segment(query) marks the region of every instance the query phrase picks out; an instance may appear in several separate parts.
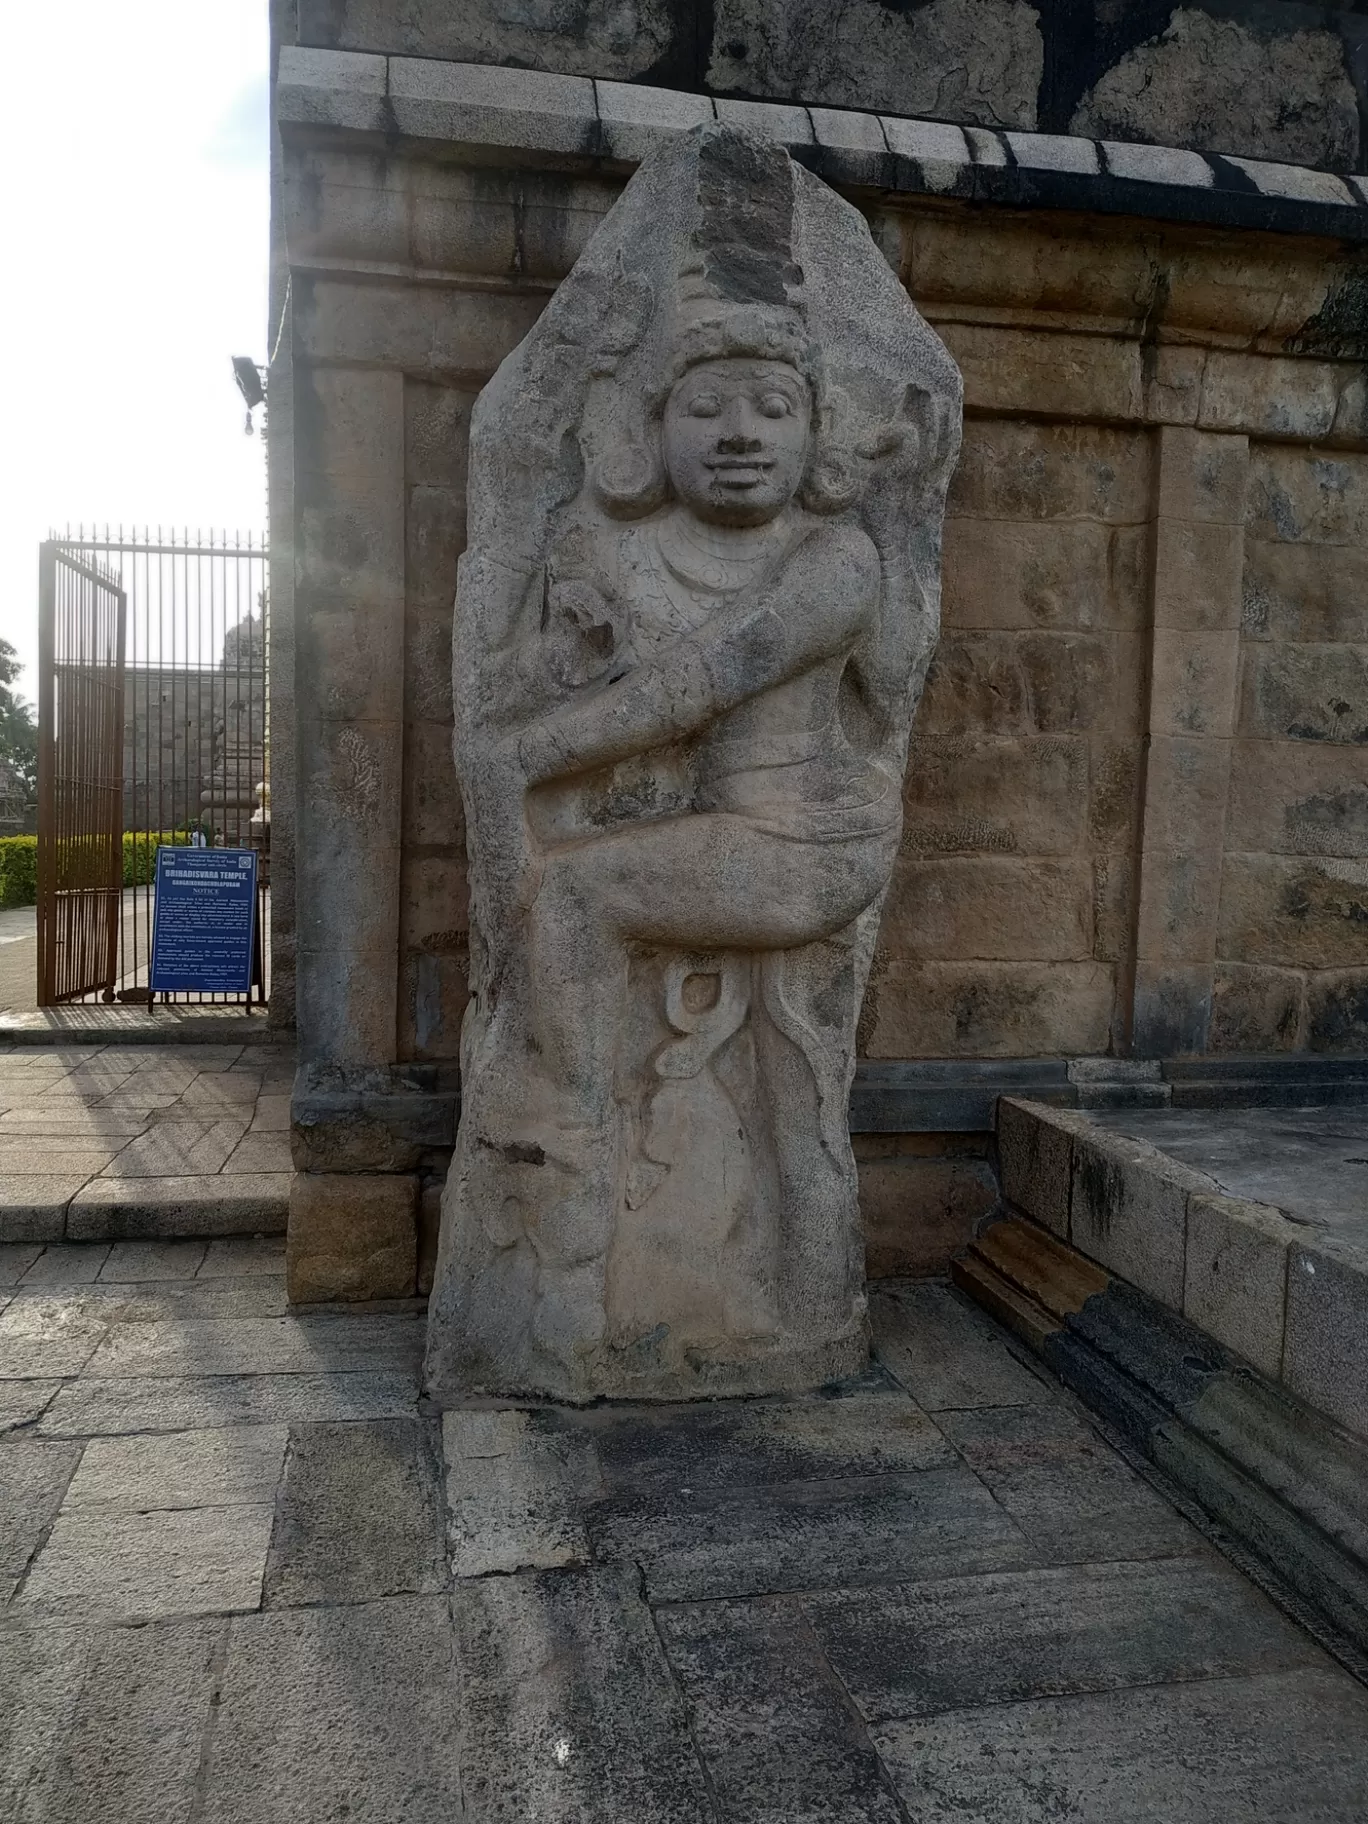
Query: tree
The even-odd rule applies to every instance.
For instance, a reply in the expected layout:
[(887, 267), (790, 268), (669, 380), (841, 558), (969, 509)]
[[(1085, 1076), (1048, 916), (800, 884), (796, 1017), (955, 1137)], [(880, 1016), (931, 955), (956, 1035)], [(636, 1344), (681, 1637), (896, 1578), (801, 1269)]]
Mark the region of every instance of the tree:
[(37, 792), (37, 724), (32, 706), (12, 688), (22, 668), (15, 649), (10, 642), (0, 638), (0, 761), (8, 762), (22, 782), (26, 798), (32, 800)]

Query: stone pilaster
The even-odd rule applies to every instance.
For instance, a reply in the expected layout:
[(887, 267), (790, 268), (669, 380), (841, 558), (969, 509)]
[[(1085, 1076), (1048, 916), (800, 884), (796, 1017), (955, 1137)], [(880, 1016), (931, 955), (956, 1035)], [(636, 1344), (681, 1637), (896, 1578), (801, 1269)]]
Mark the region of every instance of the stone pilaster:
[(1225, 820), (1237, 695), (1248, 439), (1241, 435), (1217, 435), (1167, 426), (1159, 431), (1153, 559), (1153, 629), (1131, 1045), (1140, 1056), (1200, 1051), (1206, 1048), (1211, 1009)]

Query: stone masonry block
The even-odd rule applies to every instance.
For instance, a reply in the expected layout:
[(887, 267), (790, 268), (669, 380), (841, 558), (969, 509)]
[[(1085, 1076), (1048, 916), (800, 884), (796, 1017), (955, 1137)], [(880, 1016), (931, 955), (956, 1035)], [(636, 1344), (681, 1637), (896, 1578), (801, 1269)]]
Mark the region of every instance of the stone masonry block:
[(1175, 735), (1229, 736), (1233, 732), (1239, 650), (1237, 632), (1172, 628), (1160, 625), (1155, 627), (1151, 687), (1151, 733)]
[(710, 96), (657, 89), (645, 89), (629, 83), (598, 81), (595, 86), (600, 127), (607, 156), (626, 163), (638, 164), (666, 138), (714, 118), (715, 110)]
[(1035, 523), (963, 517), (947, 520), (944, 539), (942, 617), (945, 628), (1027, 630), (1054, 628), (1076, 631), (1136, 630), (1146, 614), (1149, 530), (1141, 526), (1114, 527), (1092, 521)]
[(1219, 955), (1252, 963), (1328, 969), (1361, 967), (1364, 959), (1364, 932), (1368, 919), (1368, 861), (1231, 854), (1226, 857), (1220, 904)]
[(1316, 642), (1368, 643), (1368, 545), (1286, 543), (1251, 536), (1246, 539), (1244, 583), (1244, 638)]
[(1290, 741), (1362, 744), (1368, 741), (1368, 651), (1358, 644), (1300, 644), (1275, 642), (1251, 648), (1244, 668), (1240, 720), (1242, 734)]
[(1230, 770), (1230, 741), (1216, 738), (1154, 734), (1149, 743), (1144, 809), (1145, 848), (1218, 854), (1223, 844)]
[(339, 1300), (355, 1301), (413, 1296), (416, 1286), (418, 1177), (410, 1175), (300, 1173), (295, 1177), (291, 1197), (286, 1259), (288, 1296), (294, 1305)]
[(502, 69), (430, 59), (393, 57), (389, 64), (389, 99), (398, 131), (417, 137), (544, 153), (594, 152), (599, 148), (593, 82), (584, 77), (556, 75), (527, 69)]
[(996, 1122), (999, 1177), (1004, 1201), (1042, 1224), (1063, 1241), (1069, 1236), (1069, 1211), (1075, 1134), (1087, 1130), (1089, 1124), (1056, 1111), (1011, 1098), (998, 1099)]
[[(1092, 955), (1092, 872), (1085, 859), (1049, 861), (999, 856), (924, 857), (900, 856), (881, 922), (881, 943), (896, 955), (929, 959), (1084, 960)], [(1037, 907), (1036, 917), (1023, 921), (1020, 908), (1027, 903)]]
[(1181, 427), (1165, 427), (1160, 434), (1158, 512), (1160, 519), (1244, 527), (1250, 450), (1247, 437), (1215, 435)]
[[(1248, 506), (1250, 533), (1261, 539), (1322, 545), (1346, 545), (1361, 549), (1368, 543), (1368, 455), (1357, 452), (1311, 452), (1290, 443), (1271, 442), (1255, 445), (1251, 452)], [(1317, 364), (1302, 362), (1264, 364), (1314, 372)]]
[(1208, 351), (1204, 369), (1199, 422), (1204, 429), (1278, 438), (1317, 440), (1326, 437), (1334, 427), (1344, 375), (1330, 364), (1213, 349)]
[(1150, 517), (1150, 445), (1144, 434), (1115, 428), (1074, 423), (1040, 425), (1020, 419), (969, 419), (961, 455), (948, 496), (947, 519), (967, 516), (1009, 520), (1097, 520), (1112, 524), (1144, 524)]
[(1231, 630), (1239, 627), (1241, 618), (1244, 532), (1243, 524), (1195, 522), (1161, 518), (1156, 538), (1154, 568), (1154, 619), (1156, 627), (1208, 630)]
[(932, 1157), (897, 1154), (885, 1157), (857, 1158), (861, 1215), (865, 1234), (867, 1276), (871, 1279), (921, 1277), (944, 1274), (954, 1256), (968, 1246), (980, 1221), (993, 1209), (998, 1195), (991, 1168), (985, 1159)]
[(1080, 1251), (1176, 1312), (1183, 1309), (1188, 1194), (1193, 1191), (1209, 1195), (1216, 1187), (1207, 1177), (1175, 1163), (1150, 1145), (1095, 1128), (1074, 1138), (1069, 1239)]
[(1234, 744), (1225, 845), (1235, 852), (1368, 858), (1368, 745), (1249, 740)]
[(1219, 849), (1202, 852), (1178, 851), (1156, 848), (1145, 852), (1142, 859), (1141, 898), (1135, 954), (1142, 960), (1165, 964), (1210, 964), (1215, 958), (1218, 908), (1222, 887), (1222, 861)]
[(942, 320), (936, 329), (964, 375), (966, 408), (987, 413), (1049, 413), (1068, 418), (1139, 422), (1143, 415), (1143, 368), (1138, 341), (998, 328)]
[(1283, 1052), (1297, 1050), (1304, 1042), (1307, 979), (1304, 972), (1267, 965), (1224, 962), (1218, 964), (1213, 975), (1209, 1047), (1214, 1051), (1253, 1052)]
[(1368, 967), (1340, 971), (1318, 971), (1308, 981), (1306, 1043), (1315, 1052), (1368, 1052)]
[(904, 851), (921, 854), (1016, 853), (1040, 857), (1075, 855), (1084, 845), (1088, 805), (1089, 747), (1083, 737), (924, 737), (917, 731), (912, 740), (904, 786), (905, 813)]
[(1297, 1229), (1270, 1206), (1220, 1196), (1195, 1193), (1189, 1196), (1183, 1316), (1275, 1381), (1281, 1374), (1288, 1253), (1301, 1237)]
[(894, 960), (876, 979), (866, 997), (861, 1030), (868, 1035), (864, 1047), (869, 1058), (1040, 1057), (1104, 1052), (1109, 1048), (1115, 975), (1111, 966), (1093, 961), (1060, 963), (924, 962)]
[(1368, 1437), (1368, 1251), (1337, 1238), (1327, 1236), (1290, 1248), (1288, 1263), (1287, 1306), (1282, 1377), (1291, 1390), (1328, 1416), (1363, 1437)]

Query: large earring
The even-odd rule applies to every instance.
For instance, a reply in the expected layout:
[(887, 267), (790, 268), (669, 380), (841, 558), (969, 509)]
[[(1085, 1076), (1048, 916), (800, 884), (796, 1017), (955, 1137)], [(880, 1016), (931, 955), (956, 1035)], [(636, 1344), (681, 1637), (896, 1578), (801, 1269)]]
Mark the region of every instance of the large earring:
[(665, 500), (666, 482), (663, 466), (650, 450), (637, 443), (627, 443), (610, 450), (600, 459), (593, 472), (593, 487), (604, 509), (615, 517), (638, 517), (657, 508)]

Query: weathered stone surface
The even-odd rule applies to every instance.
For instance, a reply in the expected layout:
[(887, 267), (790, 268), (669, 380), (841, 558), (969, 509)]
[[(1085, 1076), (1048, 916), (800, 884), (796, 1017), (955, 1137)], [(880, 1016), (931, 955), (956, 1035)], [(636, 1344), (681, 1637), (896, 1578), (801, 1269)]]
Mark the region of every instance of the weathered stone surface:
[(93, 1283), (98, 1278), (107, 1260), (110, 1250), (104, 1245), (74, 1245), (51, 1243), (43, 1249), (20, 1281), (26, 1290), (36, 1287), (53, 1287)]
[(1114, 973), (1110, 965), (1096, 962), (1010, 964), (998, 962), (919, 963), (892, 961), (873, 978), (862, 1022), (865, 1054), (872, 1058), (1033, 1057), (1099, 1054), (1108, 1051), (1114, 1001)]
[(441, 1591), (445, 1586), (442, 1501), (432, 1432), (422, 1422), (407, 1419), (364, 1423), (305, 1425), (292, 1428), (265, 1579), (262, 1606), (272, 1608), (369, 1601), (376, 1598)]
[(213, 1824), (271, 1824), (285, 1817), (316, 1824), (346, 1816), (350, 1824), (447, 1824), (463, 1815), (460, 1767), (462, 1733), (446, 1601), (442, 1596), (408, 1596), (379, 1603), (268, 1613), (239, 1618), (232, 1625), (218, 1713), (203, 1784), (202, 1816)]
[(74, 1240), (100, 1240), (117, 1238), (208, 1236), (283, 1232), (291, 1187), (288, 1173), (238, 1174), (229, 1177), (217, 1172), (211, 1175), (136, 1178), (132, 1179), (93, 1178), (74, 1195), (66, 1220), (66, 1236)]
[(1359, 644), (1296, 644), (1279, 642), (1251, 648), (1245, 667), (1240, 718), (1241, 731), (1253, 736), (1283, 740), (1363, 744), (1368, 741), (1368, 658)]
[(632, 80), (670, 56), (677, 28), (675, 10), (664, 0), (632, 0), (625, 10), (597, 0), (567, 16), (532, 9), (514, 15), (488, 0), (478, 0), (455, 13), (439, 0), (420, 0), (397, 15), (381, 0), (304, 0), (299, 23), (300, 43), (474, 63), (507, 63), (519, 68)]
[(86, 1251), (95, 1256), (104, 1256), (97, 1275), (102, 1282), (130, 1284), (139, 1283), (189, 1281), (198, 1272), (205, 1259), (207, 1244), (204, 1240), (173, 1241), (131, 1241), (117, 1242), (107, 1249), (89, 1245)]
[(1249, 962), (1320, 968), (1349, 968), (1363, 965), (1365, 920), (1368, 916), (1368, 859), (1305, 859), (1239, 854), (1226, 856), (1221, 891), (1219, 933), (1220, 955)]
[(64, 1512), (93, 1511), (134, 1514), (150, 1511), (203, 1507), (260, 1506), (272, 1504), (285, 1455), (287, 1430), (279, 1424), (91, 1440), (86, 1446), (63, 1503)]
[(54, 1294), (37, 1294), (15, 1299), (0, 1316), (0, 1380), (78, 1375), (107, 1332), (108, 1321), (97, 1309)]
[(805, 1597), (802, 1605), (844, 1686), (871, 1722), (960, 1710), (967, 1705), (1278, 1671), (1323, 1663), (1319, 1650), (1265, 1598), (1220, 1560), (1203, 1557), (1153, 1562), (1100, 1564), (1064, 1569), (1031, 1570)]
[(18, 1599), (20, 1612), (55, 1618), (91, 1618), (137, 1623), (168, 1617), (255, 1609), (259, 1603), (273, 1514), (269, 1504), (151, 1511), (81, 1511), (60, 1513)]
[(63, 1236), (67, 1206), (86, 1180), (87, 1173), (83, 1170), (74, 1175), (48, 1175), (0, 1169), (0, 1238), (9, 1243), (56, 1240)]
[(302, 1172), (293, 1177), (287, 1249), (287, 1282), (292, 1303), (305, 1303), (326, 1300), (359, 1300), (411, 1296), (415, 1289), (417, 1236), (416, 1221), (417, 1180), (416, 1176)]
[(1004, 1201), (1032, 1217), (1062, 1240), (1068, 1238), (1074, 1132), (1078, 1130), (1079, 1122), (1053, 1111), (1048, 1116), (1009, 1097), (998, 1102), (996, 1124), (999, 1172)]
[(1055, 1564), (1096, 1560), (1163, 1558), (1200, 1549), (1200, 1536), (1088, 1427), (1057, 1403), (1039, 1407), (1020, 1406), (943, 1412), (937, 1420), (949, 1439), (1031, 1544), (1034, 1560)]
[[(934, 639), (940, 514), (959, 436), (959, 376), (886, 265), (863, 220), (775, 145), (740, 130), (758, 104), (736, 102), (648, 158), (527, 337), (481, 394), (471, 421), (469, 546), (461, 567), (454, 640), (455, 750), (470, 827), (473, 1017), (462, 1030), (463, 1100), (433, 1294), (427, 1382), (444, 1404), (473, 1394), (666, 1397), (776, 1391), (852, 1373), (865, 1359), (856, 1180), (845, 1120), (857, 1014), (898, 839), (907, 731)], [(414, 949), (463, 951), (465, 873), (454, 856), (415, 858), (405, 875)], [(855, 685), (866, 705), (830, 744), (838, 693)], [(560, 451), (576, 443), (585, 460), (573, 480), (559, 471)], [(811, 143), (808, 114), (793, 108), (786, 135)]]
[(996, 1203), (997, 1187), (987, 1159), (971, 1157), (935, 1158), (906, 1153), (870, 1157), (857, 1141), (856, 1152), (861, 1214), (864, 1228), (866, 1271), (868, 1279), (922, 1277), (945, 1272), (952, 1257), (968, 1244), (978, 1223)]
[(187, 1320), (179, 1323), (142, 1323), (114, 1327), (89, 1365), (92, 1377), (122, 1378), (230, 1375), (248, 1373), (267, 1375), (360, 1372), (382, 1373), (416, 1366), (423, 1342), (423, 1320), (419, 1312), (362, 1315), (351, 1318), (331, 1314), (293, 1315), (276, 1319)]
[(1217, 1188), (1210, 1178), (1165, 1156), (1154, 1147), (1092, 1128), (1075, 1136), (1069, 1238), (1077, 1248), (1174, 1310), (1182, 1310), (1187, 1198), (1190, 1191), (1208, 1193)]
[(416, 1376), (396, 1373), (353, 1371), (334, 1373), (259, 1374), (133, 1379), (98, 1379), (87, 1377), (61, 1391), (44, 1412), (39, 1429), (42, 1436), (71, 1437), (114, 1435), (134, 1431), (167, 1432), (224, 1426), (285, 1424), (332, 1420), (364, 1420), (411, 1416), (418, 1396)]
[(947, 502), (948, 519), (967, 515), (1007, 521), (1094, 520), (1116, 525), (1141, 525), (1150, 518), (1150, 473), (1152, 458), (1148, 440), (1132, 431), (1084, 424), (1056, 423), (1041, 425), (1009, 418), (970, 420)]
[(871, 1746), (829, 1672), (797, 1603), (766, 1601), (673, 1606), (660, 1612), (658, 1622), (667, 1654), (689, 1705), (693, 1738), (724, 1815), (757, 1819), (859, 1818), (863, 1824), (899, 1824), (901, 1810), (888, 1787)]
[(43, 1413), (63, 1384), (60, 1380), (26, 1380), (0, 1380), (0, 1437), (12, 1430), (30, 1427)]
[(1189, 1196), (1183, 1315), (1275, 1381), (1281, 1374), (1289, 1246), (1298, 1240), (1298, 1230), (1270, 1206), (1213, 1196)]
[(1234, 744), (1225, 845), (1231, 851), (1352, 858), (1368, 858), (1368, 745), (1265, 739), (1238, 741)]
[(1307, 1028), (1305, 1009), (1307, 978), (1299, 971), (1264, 965), (1225, 963), (1217, 965), (1213, 976), (1211, 1014), (1208, 1042), (1211, 1051), (1248, 1052), (1293, 1051), (1303, 1044)]
[(0, 1287), (9, 1287), (18, 1283), (30, 1269), (43, 1251), (43, 1244), (37, 1241), (28, 1243), (0, 1243)]
[(202, 1737), (210, 1711), (215, 1662), (226, 1623), (212, 1620), (164, 1623), (131, 1629), (11, 1628), (0, 1642), (0, 1806), (16, 1819), (60, 1818), (67, 1824), (99, 1824), (113, 1816), (132, 1824), (180, 1824), (192, 1816)]
[(283, 1240), (256, 1238), (223, 1238), (212, 1240), (197, 1275), (199, 1279), (275, 1274), (283, 1276), (285, 1269), (285, 1252)]
[(80, 1446), (22, 1438), (0, 1442), (0, 1592), (7, 1603), (62, 1502), (64, 1492), (80, 1454)]
[(1288, 1253), (1286, 1319), (1284, 1332), (1282, 1377), (1289, 1388), (1319, 1411), (1363, 1437), (1368, 1435), (1368, 1254), (1363, 1247), (1327, 1235), (1311, 1243), (1293, 1244)]
[(1114, 526), (1092, 520), (1040, 522), (955, 515), (947, 518), (945, 530), (943, 617), (945, 628), (1133, 630), (1143, 622), (1148, 561), (1148, 530), (1139, 526)]
[(1035, 12), (1014, 0), (937, 0), (911, 14), (892, 13), (865, 0), (836, 14), (810, 0), (719, 0), (706, 83), (717, 91), (800, 99), (842, 107), (876, 107), (896, 114), (1033, 128), (1043, 53)]
[(1314, 1789), (1327, 1824), (1350, 1824), (1360, 1810), (1363, 1770), (1356, 1742), (1368, 1709), (1362, 1690), (1337, 1669), (1318, 1667), (1242, 1680), (1202, 1681), (1093, 1696), (961, 1709), (940, 1719), (880, 1725), (873, 1736), (907, 1802), (936, 1824), (967, 1813), (983, 1824), (1020, 1824), (1039, 1794), (1064, 1815), (1105, 1817), (1117, 1824), (1146, 1824), (1158, 1815), (1175, 1824), (1198, 1824), (1216, 1814), (1227, 1824), (1289, 1823), (1304, 1814), (1306, 1792)]
[(1070, 131), (1090, 137), (1146, 141), (1338, 169), (1353, 168), (1358, 150), (1358, 110), (1341, 40), (1329, 30), (1309, 30), (1270, 34), (1234, 18), (1221, 18), (1196, 7), (1177, 8), (1162, 33), (1129, 51), (1101, 77), (1075, 110)]
[(1009, 1352), (1002, 1332), (956, 1292), (943, 1285), (931, 1284), (896, 1289), (875, 1289), (870, 1300), (876, 1355), (918, 1404), (933, 1413), (962, 1408), (1047, 1404), (1053, 1395), (1043, 1381)]
[(443, 1431), (451, 1566), (456, 1578), (585, 1564), (590, 1556), (582, 1509), (603, 1492), (592, 1438), (561, 1431), (539, 1414), (514, 1411), (463, 1411), (444, 1414)]
[(721, 1492), (799, 1482), (908, 1473), (952, 1464), (953, 1456), (933, 1421), (892, 1380), (871, 1376), (833, 1397), (822, 1395), (769, 1402), (717, 1403), (621, 1411), (610, 1407), (562, 1417), (553, 1429), (591, 1444), (602, 1487), (590, 1489), (596, 1497), (645, 1498), (691, 1506)]
[(481, 1578), (458, 1584), (453, 1609), (461, 1672), (460, 1707), (464, 1791), (472, 1813), (491, 1824), (523, 1824), (530, 1818), (651, 1820), (651, 1824), (703, 1824), (715, 1814), (691, 1743), (687, 1715), (632, 1568), (614, 1566), (576, 1572)]
[(1362, 1051), (1368, 1048), (1368, 969), (1317, 972), (1307, 983), (1306, 1036), (1310, 1049), (1317, 1052)]
[(1005, 738), (987, 733), (955, 738), (913, 735), (904, 790), (907, 818), (903, 841), (905, 852), (939, 854), (962, 852), (1019, 853), (1040, 857), (1073, 855), (1082, 845), (1087, 821), (1089, 752), (1086, 740), (1068, 736)]
[(796, 1482), (720, 1491), (707, 1501), (624, 1500), (599, 1506), (589, 1517), (588, 1530), (595, 1558), (639, 1564), (652, 1602), (707, 1600), (831, 1586), (882, 1583), (913, 1563), (929, 1577), (967, 1569), (999, 1569), (1036, 1561), (1037, 1555), (977, 1478), (959, 1464), (906, 1475), (850, 1477), (817, 1484)]
[[(1368, 640), (1368, 549), (1356, 544), (1282, 543), (1270, 537), (1255, 539), (1246, 539), (1242, 621), (1245, 638), (1338, 643)], [(1292, 503), (1278, 499), (1277, 511), (1284, 524)], [(1268, 500), (1266, 477), (1263, 499)]]
[[(899, 857), (880, 926), (880, 944), (904, 956), (941, 960), (957, 958), (1065, 961), (1092, 957), (1092, 881), (1089, 863), (1024, 860), (996, 856), (931, 858), (913, 854)], [(1038, 915), (1025, 922), (1020, 915), (1023, 904), (1034, 905)]]

